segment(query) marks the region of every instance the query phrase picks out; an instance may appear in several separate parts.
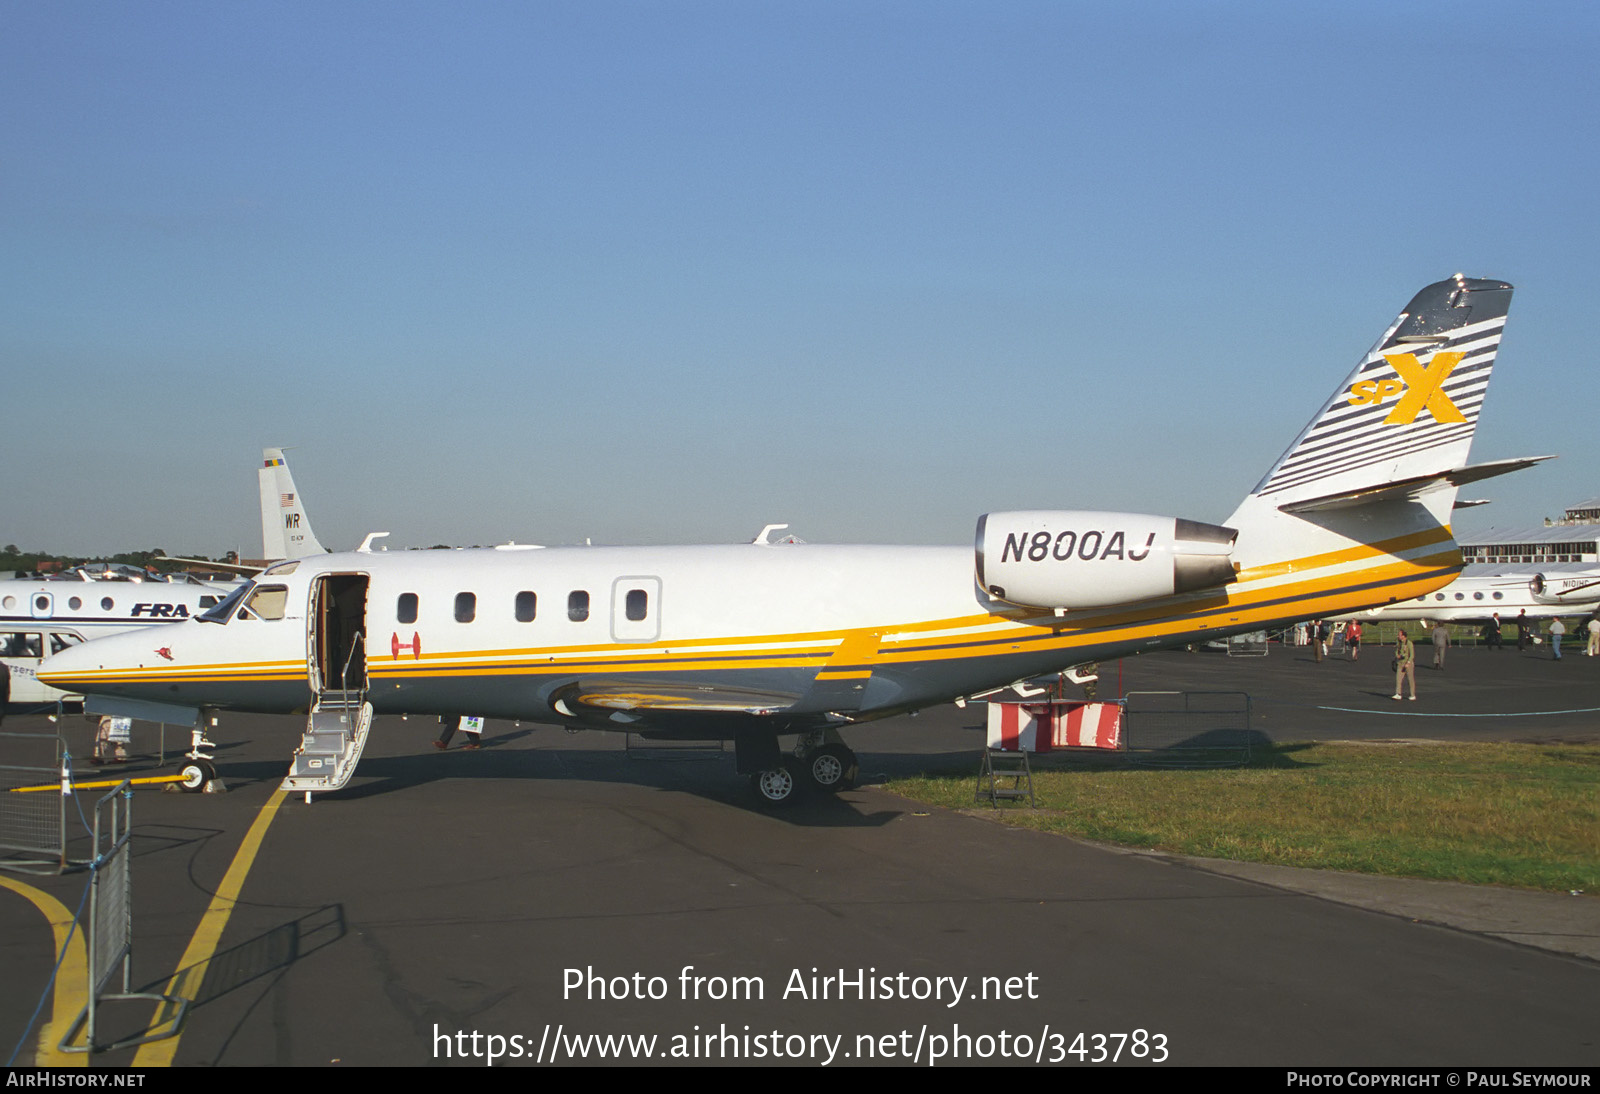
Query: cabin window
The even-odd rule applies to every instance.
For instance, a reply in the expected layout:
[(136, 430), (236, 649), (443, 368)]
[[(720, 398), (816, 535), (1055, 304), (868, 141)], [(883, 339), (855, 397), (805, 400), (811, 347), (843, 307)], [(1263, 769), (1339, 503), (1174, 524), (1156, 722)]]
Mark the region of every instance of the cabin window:
[(518, 622), (530, 622), (534, 620), (536, 615), (537, 600), (535, 592), (530, 591), (522, 591), (517, 593), (515, 600), (515, 617)]
[(1493, 599), (1498, 600), (1503, 599), (1503, 594), (1500, 592), (1493, 592)]
[(588, 591), (576, 590), (569, 593), (568, 604), (568, 616), (570, 621), (577, 622), (582, 622), (587, 620), (589, 613), (589, 607), (590, 597)]
[(631, 621), (640, 621), (646, 618), (648, 610), (648, 595), (646, 591), (641, 589), (633, 589), (628, 591), (625, 602), (625, 610), (626, 618)]
[(103, 597), (100, 603), (103, 611), (111, 611), (114, 606), (114, 600), (110, 597)]
[(70, 609), (76, 611), (82, 608), (82, 603), (81, 598), (75, 597), (70, 597), (68, 603)]
[(418, 594), (407, 592), (399, 595), (397, 602), (397, 619), (400, 624), (411, 624), (416, 622), (418, 614)]
[(455, 598), (455, 618), (458, 623), (470, 623), (475, 619), (476, 594), (469, 592), (459, 592)]
[(1482, 592), (1476, 592), (1473, 594), (1473, 598), (1480, 601), (1484, 598)]

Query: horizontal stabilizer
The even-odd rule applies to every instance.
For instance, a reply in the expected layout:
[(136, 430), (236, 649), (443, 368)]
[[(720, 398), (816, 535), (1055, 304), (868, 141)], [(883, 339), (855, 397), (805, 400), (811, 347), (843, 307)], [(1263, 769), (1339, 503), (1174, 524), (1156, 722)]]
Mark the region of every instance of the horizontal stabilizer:
[(1424, 493), (1447, 486), (1456, 487), (1524, 469), (1555, 456), (1548, 455), (1495, 461), (1457, 468), (1437, 474), (1420, 476), (1370, 488), (1349, 490), (1294, 502), (1278, 506), (1283, 512), (1300, 513), (1348, 508), (1380, 501), (1420, 497)]
[(1450, 472), (1446, 477), (1453, 485), (1460, 486), (1520, 470), (1557, 457), (1553, 455), (1548, 455), (1495, 461), (1459, 468)]

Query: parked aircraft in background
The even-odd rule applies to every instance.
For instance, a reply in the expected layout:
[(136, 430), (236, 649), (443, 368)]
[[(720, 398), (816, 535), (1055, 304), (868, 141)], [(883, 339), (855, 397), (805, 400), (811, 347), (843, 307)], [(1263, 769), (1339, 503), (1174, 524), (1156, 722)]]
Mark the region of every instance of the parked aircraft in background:
[(1600, 568), (1588, 563), (1554, 563), (1537, 572), (1502, 564), (1468, 565), (1454, 582), (1441, 590), (1406, 601), (1367, 610), (1363, 617), (1378, 620), (1424, 620), (1451, 623), (1484, 623), (1498, 612), (1502, 623), (1513, 622), (1521, 611), (1530, 619), (1588, 614), (1600, 606)]
[(0, 581), (0, 664), (6, 669), (0, 708), (37, 709), (74, 697), (40, 683), (35, 675), (43, 657), (95, 637), (191, 618), (219, 604), (234, 589), (234, 584), (213, 584), (186, 578), (151, 574), (134, 567), (81, 569), (53, 578), (25, 578)]
[(263, 465), (258, 471), (258, 478), (262, 539), (261, 563), (219, 563), (196, 559), (168, 558), (163, 561), (194, 564), (244, 575), (254, 575), (274, 562), (327, 553), (312, 530), (303, 500), (295, 485), (281, 448), (264, 448)]
[[(92, 693), (93, 710), (192, 723), (206, 709), (310, 714), (286, 787), (311, 792), (344, 786), (358, 760), (373, 713), (473, 714), (686, 739), (733, 739), (737, 766), (769, 801), (786, 800), (803, 781), (830, 790), (846, 782), (855, 762), (839, 728), (949, 701), (1071, 666), (1414, 599), (1449, 585), (1462, 563), (1448, 523), (1458, 486), (1527, 466), (1540, 457), (1467, 467), (1465, 462), (1512, 295), (1509, 284), (1457, 276), (1420, 291), (1224, 525), (1121, 512), (1050, 510), (987, 513), (977, 521), (975, 548), (847, 546), (768, 542), (724, 546), (539, 548), (513, 545), (468, 551), (373, 551), (370, 537), (355, 553), (312, 556), (271, 567), (205, 616), (162, 631), (161, 647), (134, 633), (57, 653), (41, 670), (48, 682)], [(781, 756), (779, 735), (798, 735), (794, 759)]]
[[(181, 622), (214, 607), (238, 586), (237, 578), (206, 582), (183, 574), (166, 575), (120, 564), (92, 564), (53, 577), (0, 580), (0, 659), (7, 671), (0, 708), (37, 709), (75, 697), (41, 683), (35, 676), (42, 658), (83, 641), (138, 628)], [(264, 466), (259, 474), (264, 555), (271, 560), (301, 556), (287, 552), (322, 553), (324, 549), (316, 540), (280, 449), (264, 449)], [(205, 560), (175, 560), (222, 570), (230, 567)], [(253, 574), (262, 567), (247, 568)]]

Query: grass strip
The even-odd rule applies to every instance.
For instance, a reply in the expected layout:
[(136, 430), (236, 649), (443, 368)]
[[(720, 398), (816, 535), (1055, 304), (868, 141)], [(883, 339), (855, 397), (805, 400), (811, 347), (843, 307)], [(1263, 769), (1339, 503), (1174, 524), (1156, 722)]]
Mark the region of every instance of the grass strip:
[(1252, 763), (1244, 768), (1188, 770), (1142, 768), (1071, 757), (1036, 757), (1032, 776), (1038, 805), (974, 803), (975, 768), (894, 780), (889, 788), (902, 796), (1026, 827), (1096, 840), (1205, 857), (1555, 891), (1600, 892), (1600, 746), (1572, 744), (1385, 742), (1330, 742), (1257, 746)]

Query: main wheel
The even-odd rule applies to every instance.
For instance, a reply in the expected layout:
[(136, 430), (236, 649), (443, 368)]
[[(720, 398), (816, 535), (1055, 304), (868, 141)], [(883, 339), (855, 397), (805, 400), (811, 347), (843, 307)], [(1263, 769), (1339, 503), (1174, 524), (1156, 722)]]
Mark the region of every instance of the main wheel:
[(178, 785), (186, 792), (200, 792), (216, 777), (216, 770), (212, 762), (202, 759), (193, 759), (185, 762), (180, 768), (179, 773), (182, 777)]
[(786, 764), (779, 767), (759, 772), (751, 777), (751, 784), (759, 798), (767, 805), (783, 805), (792, 802), (797, 795), (799, 787), (792, 771)]
[(820, 790), (830, 793), (852, 788), (859, 771), (857, 760), (852, 750), (841, 744), (828, 744), (814, 750), (806, 756), (807, 773), (812, 783)]

